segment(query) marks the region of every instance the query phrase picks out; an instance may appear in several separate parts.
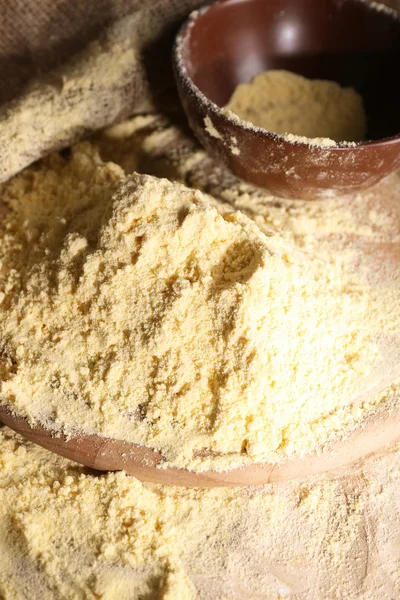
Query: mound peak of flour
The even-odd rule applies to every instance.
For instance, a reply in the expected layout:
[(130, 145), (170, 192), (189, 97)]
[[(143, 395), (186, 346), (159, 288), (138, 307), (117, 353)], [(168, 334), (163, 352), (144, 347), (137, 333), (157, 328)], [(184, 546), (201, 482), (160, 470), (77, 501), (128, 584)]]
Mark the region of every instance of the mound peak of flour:
[(356, 323), (364, 314), (355, 314), (354, 305), (333, 298), (311, 275), (299, 251), (278, 234), (263, 234), (255, 223), (239, 212), (217, 210), (205, 194), (164, 179), (135, 174), (125, 177), (116, 165), (102, 163), (89, 145), (76, 147), (70, 160), (55, 156), (38, 169), (28, 170), (2, 189), (8, 210), (2, 236), (3, 271), (0, 282), (3, 300), (0, 326), (2, 383), (1, 394), (14, 411), (68, 435), (81, 431), (134, 442), (159, 449), (169, 463), (198, 470), (209, 468), (221, 469), (308, 451), (337, 429), (342, 420), (337, 415), (362, 389), (375, 346)]

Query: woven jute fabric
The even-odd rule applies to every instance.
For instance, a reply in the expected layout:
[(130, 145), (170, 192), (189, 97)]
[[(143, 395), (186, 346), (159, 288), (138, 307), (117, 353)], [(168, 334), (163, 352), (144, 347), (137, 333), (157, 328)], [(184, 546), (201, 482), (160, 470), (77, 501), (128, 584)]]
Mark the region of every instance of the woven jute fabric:
[(67, 146), (98, 129), (105, 127), (136, 112), (151, 110), (157, 97), (168, 85), (172, 85), (171, 48), (175, 32), (188, 13), (204, 4), (204, 0), (38, 0), (28, 3), (24, 0), (0, 0), (0, 136), (4, 143), (0, 147), (0, 180), (5, 180), (48, 152)]
[[(107, 26), (128, 15), (137, 14), (137, 27), (140, 31), (141, 18), (146, 20), (149, 12), (164, 20), (164, 32), (170, 31), (192, 10), (206, 2), (199, 0), (35, 0), (31, 1), (21, 0), (0, 0), (0, 103), (15, 97), (31, 78), (44, 73), (70, 59), (71, 55), (83, 49), (89, 42), (98, 38)], [(159, 30), (155, 34), (155, 39), (160, 37)], [(159, 59), (164, 60), (161, 53)]]

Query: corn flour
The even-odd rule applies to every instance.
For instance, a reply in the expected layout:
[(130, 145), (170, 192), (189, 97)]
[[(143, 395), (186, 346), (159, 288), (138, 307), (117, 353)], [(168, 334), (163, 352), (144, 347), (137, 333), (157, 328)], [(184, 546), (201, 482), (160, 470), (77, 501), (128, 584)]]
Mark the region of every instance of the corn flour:
[(2, 269), (0, 281), (1, 398), (17, 413), (54, 431), (72, 435), (77, 432), (94, 433), (141, 444), (160, 450), (169, 464), (196, 470), (222, 469), (263, 461), (275, 462), (315, 450), (360, 425), (377, 408), (393, 400), (392, 370), (388, 367), (381, 336), (394, 336), (398, 323), (394, 316), (385, 322), (371, 290), (351, 271), (351, 278), (343, 282), (344, 263), (333, 258), (312, 263), (298, 246), (268, 228), (261, 229), (243, 213), (220, 205), (197, 190), (146, 175), (125, 176), (120, 166), (104, 162), (88, 142), (73, 149), (70, 157), (56, 155), (19, 175), (1, 189), (5, 213), (0, 234)]
[(258, 74), (248, 83), (242, 83), (237, 86), (224, 110), (228, 115), (232, 113), (255, 126), (283, 135), (289, 141), (297, 141), (322, 146), (334, 146), (338, 142), (359, 142), (366, 138), (366, 117), (362, 98), (353, 88), (343, 88), (335, 82), (326, 80), (308, 79), (300, 75), (284, 70), (270, 70)]
[[(214, 600), (272, 600), (287, 598), (294, 600), (397, 598), (400, 589), (399, 514), (400, 449), (396, 446), (370, 461), (330, 476), (256, 488), (238, 489), (192, 490), (144, 484), (122, 473), (99, 474), (39, 448), (0, 424), (0, 598), (5, 600), (104, 599)], [(239, 181), (213, 163), (191, 138), (159, 116), (140, 116), (101, 134), (96, 142), (103, 159), (116, 161), (128, 173), (134, 170), (179, 181), (210, 194), (206, 198), (222, 211), (241, 210), (269, 235), (272, 229), (305, 254), (315, 273), (326, 271), (333, 282), (340, 275), (343, 288), (365, 287), (375, 308), (376, 328), (396, 331), (398, 307), (398, 263), (388, 264), (388, 249), (400, 241), (400, 214), (398, 210), (400, 177), (397, 173), (369, 192), (333, 201), (304, 202), (278, 199)], [(57, 155), (12, 183), (15, 187), (2, 211), (13, 209), (36, 239), (49, 215), (66, 212), (77, 186), (86, 198), (112, 193), (124, 175), (121, 168), (101, 162), (92, 148), (80, 145), (72, 162)], [(47, 185), (33, 183), (46, 173)], [(22, 185), (25, 194), (24, 211), (20, 200)], [(369, 255), (364, 252), (366, 246), (373, 249)], [(63, 172), (63, 186), (58, 185)], [(42, 193), (47, 186), (52, 193)]]

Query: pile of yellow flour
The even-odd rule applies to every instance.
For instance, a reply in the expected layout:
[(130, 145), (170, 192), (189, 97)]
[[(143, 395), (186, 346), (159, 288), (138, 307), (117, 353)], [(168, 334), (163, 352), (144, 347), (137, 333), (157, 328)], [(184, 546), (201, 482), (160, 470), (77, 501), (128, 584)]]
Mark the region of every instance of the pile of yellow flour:
[[(2, 188), (2, 198), (6, 208), (1, 233), (1, 279), (1, 396), (13, 410), (56, 431), (95, 433), (159, 448), (169, 463), (194, 469), (221, 468), (302, 454), (324, 443), (338, 431), (361, 420), (377, 397), (376, 381), (382, 362), (368, 313), (369, 297), (359, 289), (340, 289), (341, 283), (325, 277), (323, 264), (317, 278), (294, 246), (277, 235), (265, 235), (253, 222), (237, 211), (218, 211), (201, 193), (164, 180), (138, 175), (125, 178), (117, 165), (103, 163), (88, 143), (73, 150), (71, 158), (53, 157), (40, 166), (27, 171)], [(202, 449), (225, 456), (197, 457)]]
[(314, 268), (292, 242), (261, 228), (241, 213), (220, 207), (199, 192), (168, 181), (142, 175), (125, 176), (119, 166), (102, 162), (89, 143), (74, 148), (70, 158), (54, 156), (3, 186), (1, 195), (5, 210), (0, 233), (2, 270), (0, 278), (1, 397), (15, 412), (69, 435), (82, 431), (139, 443), (160, 450), (168, 463), (196, 470), (221, 469), (267, 460), (273, 462), (312, 451), (359, 424), (386, 397), (384, 393), (392, 381), (382, 377), (384, 360), (378, 343), (381, 332), (367, 287), (343, 285), (341, 267), (332, 273), (322, 261)]

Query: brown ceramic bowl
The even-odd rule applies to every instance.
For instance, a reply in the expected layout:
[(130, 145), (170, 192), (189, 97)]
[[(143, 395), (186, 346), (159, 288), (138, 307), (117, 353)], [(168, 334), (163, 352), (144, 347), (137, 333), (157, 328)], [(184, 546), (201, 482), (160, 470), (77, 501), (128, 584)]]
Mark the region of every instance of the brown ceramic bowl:
[[(279, 196), (312, 199), (350, 193), (372, 186), (400, 166), (400, 19), (393, 11), (372, 7), (360, 0), (221, 0), (215, 4), (194, 13), (179, 32), (174, 49), (174, 68), (180, 96), (191, 127), (210, 154), (221, 160), (238, 176)], [(344, 143), (324, 148), (286, 141), (283, 137), (254, 126), (247, 127), (222, 113), (220, 109), (227, 103), (237, 84), (250, 80), (254, 75), (268, 69), (286, 69), (308, 77), (334, 80), (344, 86), (352, 86), (363, 96), (368, 119), (368, 141), (350, 147)]]

